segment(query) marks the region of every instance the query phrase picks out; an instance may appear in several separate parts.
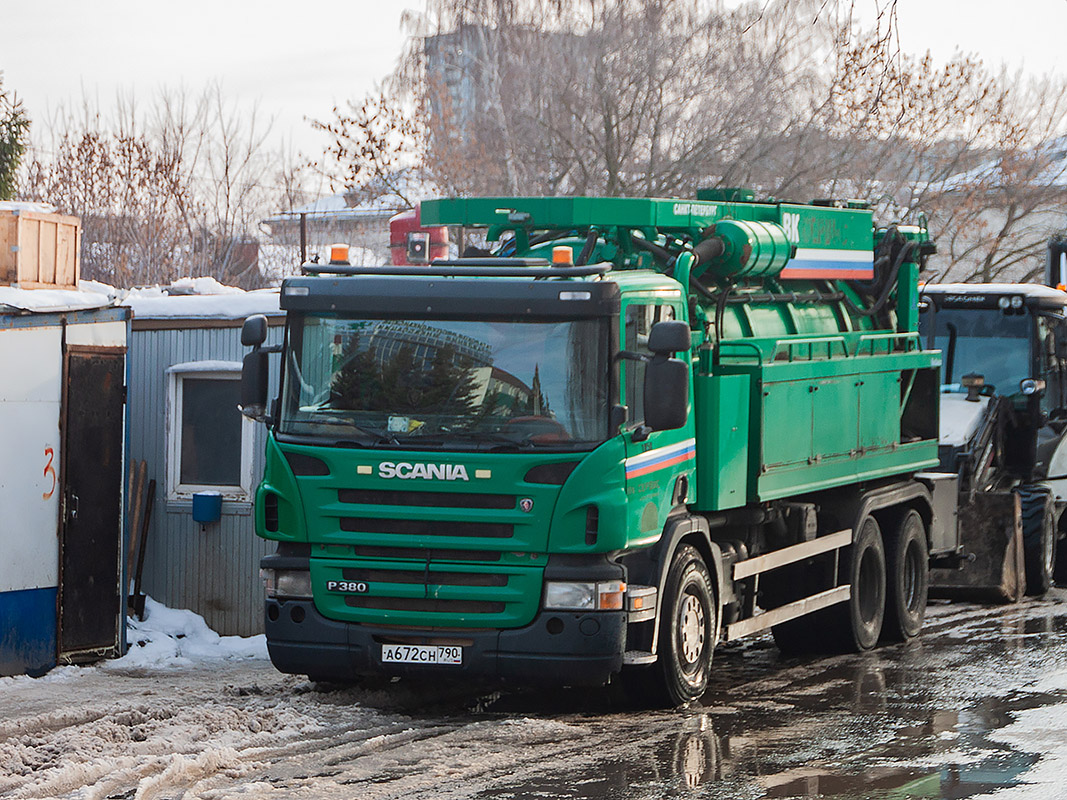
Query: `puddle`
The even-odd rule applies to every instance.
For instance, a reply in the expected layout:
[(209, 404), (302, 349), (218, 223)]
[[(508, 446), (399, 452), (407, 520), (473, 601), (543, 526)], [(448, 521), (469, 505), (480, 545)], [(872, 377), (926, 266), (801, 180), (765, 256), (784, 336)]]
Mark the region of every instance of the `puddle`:
[[(609, 718), (583, 717), (583, 725), (592, 725), (599, 746), (540, 776), (485, 790), (476, 797), (495, 800), (526, 798), (568, 798), (574, 800), (601, 800), (691, 797), (743, 800), (751, 798), (850, 800), (896, 800), (907, 798), (962, 800), (1021, 783), (1020, 778), (1041, 759), (1040, 753), (1017, 749), (996, 737), (997, 732), (1017, 722), (1017, 713), (1067, 702), (1067, 693), (1016, 693), (1004, 698), (987, 698), (956, 711), (931, 707), (919, 693), (903, 691), (910, 679), (900, 665), (874, 666), (853, 661), (835, 664), (772, 692), (776, 705), (785, 711), (757, 707), (717, 714), (714, 708), (652, 714), (631, 718), (617, 714)], [(603, 725), (614, 723), (619, 731), (614, 742), (606, 736)]]

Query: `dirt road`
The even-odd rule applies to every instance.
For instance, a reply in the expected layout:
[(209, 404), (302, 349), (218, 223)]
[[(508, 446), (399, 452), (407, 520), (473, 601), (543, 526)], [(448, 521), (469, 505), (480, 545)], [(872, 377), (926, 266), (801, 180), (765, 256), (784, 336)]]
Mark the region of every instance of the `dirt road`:
[(1055, 590), (1047, 599), (1009, 607), (933, 606), (921, 641), (864, 655), (801, 660), (782, 660), (768, 638), (717, 652), (714, 684), (701, 706), (677, 711), (631, 711), (618, 706), (610, 692), (495, 693), (458, 686), (332, 688), (277, 674), (266, 660), (221, 660), (146, 669), (117, 666), (60, 669), (41, 679), (0, 679), (0, 796), (15, 798), (418, 798), (933, 797), (1061, 797), (1067, 758), (1067, 591)]

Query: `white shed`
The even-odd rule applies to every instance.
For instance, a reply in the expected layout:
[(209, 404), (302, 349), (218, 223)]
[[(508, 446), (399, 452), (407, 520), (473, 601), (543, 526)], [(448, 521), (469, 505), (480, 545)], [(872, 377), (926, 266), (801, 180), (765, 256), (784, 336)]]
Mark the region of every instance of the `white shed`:
[(70, 663), (117, 655), (124, 647), (123, 505), (125, 464), (125, 380), (129, 309), (115, 307), (105, 293), (52, 289), (31, 290), (0, 286), (0, 510), (0, 547), (0, 675), (41, 674), (58, 663)]

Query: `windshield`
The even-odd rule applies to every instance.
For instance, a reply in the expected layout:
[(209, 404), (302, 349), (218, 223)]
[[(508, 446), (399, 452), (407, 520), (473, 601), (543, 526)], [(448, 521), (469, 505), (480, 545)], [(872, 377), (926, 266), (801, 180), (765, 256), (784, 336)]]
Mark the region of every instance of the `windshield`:
[[(1031, 368), (1030, 339), (1031, 318), (1025, 314), (1007, 314), (999, 309), (939, 309), (932, 315), (928, 312), (920, 315), (920, 331), (924, 337), (928, 337), (932, 316), (935, 326), (932, 346), (943, 353), (942, 384), (959, 384), (961, 376), (971, 373), (983, 374), (985, 385), (995, 387), (1000, 394), (1009, 395), (1017, 392), (1021, 380), (1030, 377)], [(949, 367), (949, 342), (954, 328), (955, 342), (950, 376), (947, 371)]]
[(557, 322), (423, 321), (370, 320), (332, 315), (309, 315), (292, 318), (279, 433), (321, 437), (368, 446), (444, 446), (476, 449), (522, 447), (582, 448), (604, 440), (607, 434), (609, 365), (607, 320), (581, 320)]

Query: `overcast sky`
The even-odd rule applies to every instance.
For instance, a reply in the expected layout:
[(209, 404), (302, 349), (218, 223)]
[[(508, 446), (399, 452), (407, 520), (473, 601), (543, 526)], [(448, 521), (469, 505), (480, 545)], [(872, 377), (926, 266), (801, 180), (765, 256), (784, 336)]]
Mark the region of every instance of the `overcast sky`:
[[(19, 0), (0, 0), (0, 64), (6, 88), (20, 94), (32, 118), (43, 124), (49, 110), (62, 103), (79, 102), (84, 93), (97, 98), (106, 109), (120, 89), (145, 98), (160, 85), (198, 90), (213, 79), (221, 81), (227, 94), (242, 101), (257, 102), (264, 113), (275, 117), (275, 134), (290, 136), (305, 153), (317, 150), (322, 140), (308, 128), (305, 117), (328, 119), (333, 105), (361, 97), (394, 68), (404, 37), (400, 20), (404, 8), (420, 8), (422, 3), (399, 0), (329, 0), (236, 2), (232, 0), (184, 0), (174, 3), (139, 0), (52, 0), (48, 3)], [(1038, 73), (1064, 69), (1058, 64), (1067, 28), (1067, 0), (898, 0), (900, 28), (904, 48), (916, 53), (930, 49), (938, 60), (947, 60), (957, 48), (980, 55), (988, 64), (1006, 63)], [(873, 8), (875, 0), (856, 0), (861, 7)]]

